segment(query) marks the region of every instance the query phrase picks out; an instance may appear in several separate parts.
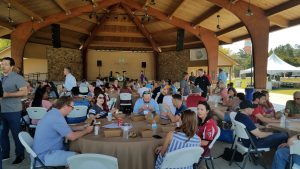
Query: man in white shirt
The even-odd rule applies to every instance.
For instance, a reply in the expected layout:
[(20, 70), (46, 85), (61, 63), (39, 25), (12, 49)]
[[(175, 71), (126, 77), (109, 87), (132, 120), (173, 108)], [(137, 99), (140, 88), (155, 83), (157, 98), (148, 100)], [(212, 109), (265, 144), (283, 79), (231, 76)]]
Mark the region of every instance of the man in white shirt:
[(69, 72), (71, 72), (71, 68), (69, 67), (65, 67), (64, 69), (65, 81), (63, 87), (64, 85), (64, 91), (68, 93), (70, 92), (73, 87), (77, 86), (76, 80), (74, 76)]
[(142, 85), (143, 87), (138, 89), (138, 94), (139, 92), (140, 97), (142, 97), (144, 92), (146, 91), (150, 91), (150, 89), (146, 87), (146, 82), (143, 82)]

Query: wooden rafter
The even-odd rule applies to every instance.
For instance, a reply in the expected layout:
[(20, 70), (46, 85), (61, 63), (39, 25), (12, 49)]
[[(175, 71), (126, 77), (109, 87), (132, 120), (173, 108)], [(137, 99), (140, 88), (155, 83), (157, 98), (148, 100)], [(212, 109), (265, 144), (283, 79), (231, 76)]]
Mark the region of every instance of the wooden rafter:
[(287, 1), (283, 3), (271, 8), (267, 10), (265, 10), (265, 15), (268, 16), (274, 15), (281, 12), (291, 8), (295, 6), (296, 6), (300, 5), (300, 1), (298, 0), (291, 0)]
[(108, 13), (105, 14), (101, 16), (95, 26), (92, 30), (89, 36), (86, 40), (83, 45), (83, 48), (84, 50), (87, 49), (90, 43), (94, 38), (96, 36), (97, 36), (98, 31), (100, 27), (105, 21), (109, 15), (111, 11), (111, 9), (116, 5), (113, 5), (108, 8)]
[(150, 33), (154, 36), (159, 36), (164, 35), (175, 32), (179, 29), (177, 28), (168, 28), (170, 29), (166, 29), (154, 32)]
[(95, 17), (89, 18), (90, 17), (86, 15), (82, 15), (77, 17), (79, 18), (89, 22), (97, 24), (95, 23), (97, 23), (97, 19)]
[(185, 1), (186, 0), (181, 0), (181, 1), (176, 7), (169, 15), (169, 17), (171, 17), (177, 12), (180, 7)]
[(64, 11), (65, 11), (66, 14), (70, 14), (71, 13), (70, 9), (66, 7), (64, 0), (54, 0), (55, 3)]
[(97, 31), (96, 36), (101, 36), (116, 37), (123, 37), (138, 38), (144, 38), (144, 35), (141, 34), (137, 32), (114, 32), (100, 31), (102, 32), (98, 32)]
[(240, 0), (229, 0), (231, 4), (234, 4)]
[(288, 27), (289, 25), (289, 21), (281, 16), (276, 15), (278, 16), (272, 15), (274, 16), (269, 17), (269, 20), (276, 25), (280, 26), (281, 27)]
[(230, 32), (240, 28), (244, 26), (243, 22), (238, 22), (240, 23), (237, 23), (233, 25), (221, 30), (217, 32), (216, 33), (217, 36), (221, 36), (222, 35)]
[(134, 43), (130, 42), (132, 43), (116, 42), (100, 41), (92, 41), (94, 42), (90, 43), (90, 46), (105, 47), (127, 47), (142, 48), (153, 48), (150, 46), (146, 43)]
[(43, 18), (38, 14), (28, 8), (23, 5), (22, 4), (19, 0), (3, 0), (7, 3), (10, 3), (12, 8), (14, 8), (23, 13), (29, 17), (32, 17), (37, 20), (43, 21)]
[(1, 29), (0, 32), (0, 37), (10, 34), (12, 31), (13, 30), (5, 29)]
[(73, 31), (84, 34), (89, 34), (91, 33), (87, 30), (83, 28), (76, 26), (68, 24), (60, 23), (59, 23), (61, 28), (67, 29)]
[(0, 19), (0, 27), (10, 30), (13, 30), (15, 28), (7, 22), (1, 21)]
[[(61, 36), (60, 39), (62, 42), (66, 42), (71, 44), (75, 44), (79, 45), (80, 44), (79, 39), (71, 37), (63, 36)], [(52, 35), (51, 33), (47, 32), (45, 32), (39, 31), (35, 33), (34, 36), (35, 37), (42, 39), (42, 38), (51, 39)]]
[(194, 24), (197, 25), (198, 25), (202, 22), (208, 18), (221, 10), (222, 8), (216, 5), (215, 5), (209, 9), (202, 14), (193, 21)]
[(157, 45), (153, 38), (150, 34), (148, 30), (146, 29), (144, 25), (142, 25), (140, 19), (132, 14), (132, 10), (127, 6), (123, 4), (122, 5), (122, 6), (126, 12), (127, 14), (132, 20), (136, 25), (141, 32), (148, 40), (152, 47), (154, 51), (159, 52), (161, 52), (161, 50)]

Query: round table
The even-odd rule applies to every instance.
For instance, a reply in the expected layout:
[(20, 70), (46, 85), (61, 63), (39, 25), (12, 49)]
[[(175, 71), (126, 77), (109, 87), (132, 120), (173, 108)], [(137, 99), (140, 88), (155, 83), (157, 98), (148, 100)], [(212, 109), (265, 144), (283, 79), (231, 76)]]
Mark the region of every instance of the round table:
[[(116, 157), (118, 160), (118, 164), (120, 169), (153, 169), (155, 162), (155, 155), (154, 151), (156, 147), (163, 144), (164, 138), (167, 133), (163, 133), (161, 129), (161, 125), (159, 123), (157, 130), (159, 135), (163, 137), (162, 139), (148, 138), (142, 138), (138, 132), (146, 128), (151, 128), (151, 125), (145, 121), (140, 121), (136, 122), (132, 121), (127, 118), (123, 121), (130, 122), (134, 127), (129, 131), (135, 131), (139, 135), (135, 138), (125, 139), (121, 137), (113, 137), (105, 138), (103, 130), (106, 130), (102, 127), (101, 127), (99, 135), (95, 136), (94, 133), (89, 134), (77, 140), (70, 143), (70, 150), (73, 151), (83, 153), (94, 153), (107, 155)], [(101, 124), (108, 124), (117, 121), (108, 122), (102, 118)], [(174, 125), (173, 123), (169, 125)]]

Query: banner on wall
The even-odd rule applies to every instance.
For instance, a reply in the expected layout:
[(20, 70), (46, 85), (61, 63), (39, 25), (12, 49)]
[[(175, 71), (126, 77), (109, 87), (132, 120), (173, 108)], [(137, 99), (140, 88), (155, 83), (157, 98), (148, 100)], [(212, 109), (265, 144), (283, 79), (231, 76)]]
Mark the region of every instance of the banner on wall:
[(198, 49), (191, 49), (190, 52), (190, 61), (206, 60), (207, 60), (207, 53), (205, 48), (202, 48)]

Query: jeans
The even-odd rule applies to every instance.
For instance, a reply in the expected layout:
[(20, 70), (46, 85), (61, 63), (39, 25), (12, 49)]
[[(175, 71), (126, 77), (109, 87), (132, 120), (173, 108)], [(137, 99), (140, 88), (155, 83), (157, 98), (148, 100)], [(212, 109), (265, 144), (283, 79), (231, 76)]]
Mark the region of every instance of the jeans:
[[(287, 147), (282, 147), (284, 148), (279, 148), (275, 153), (272, 165), (272, 169), (285, 169), (288, 164), (289, 164), (290, 152), (289, 148)], [(294, 165), (295, 163), (299, 165), (300, 165), (300, 155), (293, 155), (293, 161)]]
[(21, 128), (20, 122), (21, 116), (21, 112), (11, 112), (9, 113), (0, 113), (0, 115), (2, 119), (3, 125), (3, 129), (1, 139), (1, 146), (3, 151), (2, 152), (3, 157), (9, 157), (10, 153), (9, 131), (10, 128), (14, 140), (16, 149), (15, 150), (16, 156), (24, 155), (24, 148), (19, 139), (18, 136), (19, 133)]
[[(267, 137), (263, 138), (256, 139), (253, 135), (252, 138), (252, 139), (254, 143), (257, 148), (276, 148), (281, 144), (287, 142), (288, 138), (288, 134), (286, 133), (273, 133), (273, 134)], [(244, 146), (249, 147), (250, 145), (250, 141), (248, 138), (247, 140), (243, 139), (242, 140)]]

